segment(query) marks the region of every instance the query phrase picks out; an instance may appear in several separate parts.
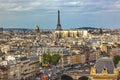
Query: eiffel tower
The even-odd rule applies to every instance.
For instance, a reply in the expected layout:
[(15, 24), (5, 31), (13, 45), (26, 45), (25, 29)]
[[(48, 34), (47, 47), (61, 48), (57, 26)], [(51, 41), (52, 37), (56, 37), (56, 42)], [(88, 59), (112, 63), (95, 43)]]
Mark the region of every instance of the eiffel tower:
[(60, 11), (58, 9), (58, 19), (57, 26), (56, 30), (62, 30), (60, 22)]

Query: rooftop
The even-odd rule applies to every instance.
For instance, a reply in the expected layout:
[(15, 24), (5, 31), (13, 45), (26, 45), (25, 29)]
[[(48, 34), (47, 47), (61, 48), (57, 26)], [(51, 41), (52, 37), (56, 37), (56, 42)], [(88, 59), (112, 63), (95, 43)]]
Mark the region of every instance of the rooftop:
[(97, 73), (101, 73), (102, 71), (102, 69), (106, 68), (109, 74), (112, 74), (114, 69), (114, 64), (112, 59), (107, 57), (101, 57), (103, 58), (99, 58), (96, 62), (95, 67), (96, 67)]

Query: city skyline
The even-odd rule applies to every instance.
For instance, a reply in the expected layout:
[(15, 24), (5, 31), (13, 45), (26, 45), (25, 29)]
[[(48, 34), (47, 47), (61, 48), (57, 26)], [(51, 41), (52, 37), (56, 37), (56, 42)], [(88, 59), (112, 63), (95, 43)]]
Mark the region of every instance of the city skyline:
[(40, 28), (41, 29), (56, 29), (57, 21), (57, 12), (59, 9), (61, 13), (61, 27), (64, 29), (74, 28), (85, 27), (105, 28), (109, 28), (112, 29), (116, 28), (120, 28), (120, 22), (119, 24), (120, 18), (120, 14), (119, 16), (120, 10), (120, 0), (99, 0), (101, 1), (93, 0), (71, 0), (73, 1), (65, 0), (51, 0), (53, 1), (46, 0), (42, 1), (42, 0), (4, 0), (0, 0), (0, 27), (7, 28), (23, 28), (34, 29), (37, 24)]

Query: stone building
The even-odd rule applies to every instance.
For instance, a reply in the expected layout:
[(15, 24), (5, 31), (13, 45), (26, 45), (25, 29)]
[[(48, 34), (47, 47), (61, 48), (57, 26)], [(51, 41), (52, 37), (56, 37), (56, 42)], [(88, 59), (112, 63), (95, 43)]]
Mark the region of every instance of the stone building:
[(118, 77), (119, 73), (117, 68), (115, 68), (114, 64), (112, 59), (107, 57), (103, 57), (103, 58), (98, 59), (96, 62), (95, 66), (91, 68), (90, 77), (91, 80), (118, 80)]
[(33, 56), (25, 57), (21, 58), (21, 79), (25, 80), (28, 79), (26, 80), (33, 79), (34, 79), (36, 75), (36, 73), (39, 69), (39, 60), (37, 56), (35, 55), (31, 55)]

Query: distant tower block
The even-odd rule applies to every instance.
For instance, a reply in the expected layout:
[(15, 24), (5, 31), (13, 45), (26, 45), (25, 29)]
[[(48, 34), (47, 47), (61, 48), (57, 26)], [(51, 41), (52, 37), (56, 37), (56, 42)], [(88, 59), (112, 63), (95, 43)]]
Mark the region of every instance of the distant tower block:
[(39, 27), (37, 24), (35, 28), (36, 33), (39, 33), (40, 32)]
[(57, 26), (56, 30), (62, 30), (60, 22), (60, 11), (58, 9), (58, 19)]

